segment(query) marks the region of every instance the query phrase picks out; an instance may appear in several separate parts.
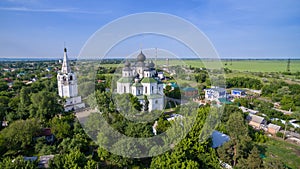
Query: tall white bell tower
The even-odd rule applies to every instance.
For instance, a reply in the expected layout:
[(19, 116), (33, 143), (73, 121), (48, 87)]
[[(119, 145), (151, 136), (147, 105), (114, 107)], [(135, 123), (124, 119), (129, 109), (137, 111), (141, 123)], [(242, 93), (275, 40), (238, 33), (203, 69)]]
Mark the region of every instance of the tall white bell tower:
[(76, 74), (72, 72), (70, 66), (68, 62), (67, 54), (67, 50), (68, 49), (64, 48), (64, 57), (62, 67), (60, 73), (59, 71), (57, 75), (58, 87), (58, 93), (60, 97), (65, 98), (65, 106), (64, 104), (65, 111), (75, 110), (86, 107), (85, 106), (85, 105), (81, 100), (81, 96), (78, 96), (78, 95), (77, 81)]

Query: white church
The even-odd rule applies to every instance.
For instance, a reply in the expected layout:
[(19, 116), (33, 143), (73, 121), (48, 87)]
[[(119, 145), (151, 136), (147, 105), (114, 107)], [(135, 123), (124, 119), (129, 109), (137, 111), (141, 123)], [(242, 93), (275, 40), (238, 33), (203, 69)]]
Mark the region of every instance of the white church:
[(65, 102), (64, 107), (65, 111), (76, 110), (80, 109), (85, 107), (85, 104), (82, 102), (81, 97), (82, 96), (78, 96), (77, 78), (76, 77), (75, 73), (72, 72), (70, 66), (68, 62), (67, 54), (67, 50), (68, 49), (64, 48), (64, 57), (62, 65), (62, 68), (60, 72), (59, 71), (57, 75), (58, 87), (58, 93), (60, 97), (65, 98)]
[(117, 93), (121, 94), (126, 93), (131, 93), (139, 99), (140, 103), (144, 105), (145, 101), (143, 96), (146, 95), (149, 102), (148, 109), (150, 113), (153, 110), (164, 110), (164, 102), (163, 83), (161, 82), (157, 72), (155, 68), (155, 65), (152, 60), (151, 62), (145, 63), (146, 57), (141, 50), (141, 52), (137, 57), (136, 63), (130, 63), (126, 60), (124, 64), (124, 68), (122, 70), (122, 76), (117, 82)]

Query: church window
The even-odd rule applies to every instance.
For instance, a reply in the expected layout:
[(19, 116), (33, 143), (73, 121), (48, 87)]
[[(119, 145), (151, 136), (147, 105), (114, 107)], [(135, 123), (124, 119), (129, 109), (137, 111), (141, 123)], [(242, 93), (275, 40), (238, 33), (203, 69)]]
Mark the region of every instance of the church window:
[(140, 94), (140, 90), (138, 90), (138, 94)]
[(161, 88), (159, 86), (159, 91), (161, 91)]
[(145, 88), (145, 93), (147, 93), (147, 85)]
[(155, 100), (155, 104), (159, 103), (158, 102), (158, 100)]
[(70, 80), (73, 80), (73, 76), (70, 76)]
[(124, 85), (124, 93), (126, 93), (126, 87)]
[(152, 92), (153, 94), (154, 87), (152, 85)]

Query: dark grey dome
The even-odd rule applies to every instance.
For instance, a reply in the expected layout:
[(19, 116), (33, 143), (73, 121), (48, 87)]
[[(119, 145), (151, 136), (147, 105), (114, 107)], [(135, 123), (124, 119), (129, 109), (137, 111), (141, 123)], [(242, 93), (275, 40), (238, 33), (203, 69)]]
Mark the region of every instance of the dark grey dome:
[(155, 65), (151, 59), (151, 62), (149, 64), (150, 68), (154, 68), (155, 66)]
[(146, 60), (146, 56), (142, 53), (142, 50), (141, 52), (137, 57), (137, 61), (142, 62), (144, 62)]
[(127, 67), (125, 67), (121, 70), (126, 71), (131, 71), (131, 68)]
[(127, 59), (124, 64), (125, 67), (129, 67), (130, 65), (130, 64)]
[(138, 67), (143, 67), (144, 66), (144, 62), (137, 62), (136, 65)]

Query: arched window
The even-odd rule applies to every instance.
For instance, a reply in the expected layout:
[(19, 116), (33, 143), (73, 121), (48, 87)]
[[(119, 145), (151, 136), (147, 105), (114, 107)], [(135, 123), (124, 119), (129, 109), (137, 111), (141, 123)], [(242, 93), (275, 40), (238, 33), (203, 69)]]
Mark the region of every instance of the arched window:
[(70, 80), (72, 81), (73, 80), (73, 76), (70, 76)]
[(147, 85), (145, 88), (145, 93), (147, 93)]
[(124, 93), (126, 93), (126, 86), (124, 86)]
[(154, 87), (152, 85), (152, 92), (153, 94)]

